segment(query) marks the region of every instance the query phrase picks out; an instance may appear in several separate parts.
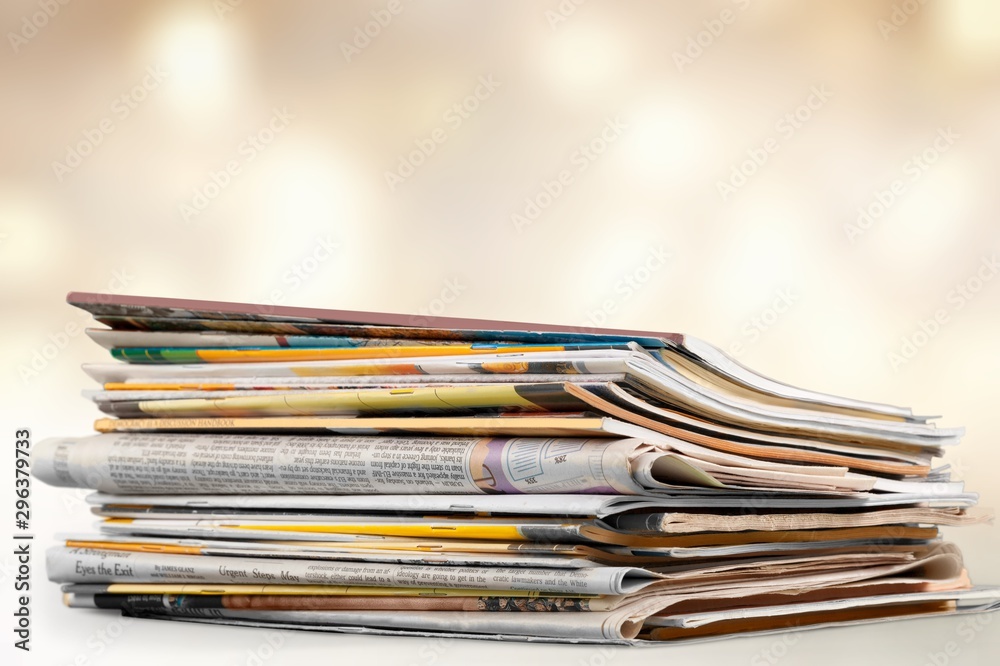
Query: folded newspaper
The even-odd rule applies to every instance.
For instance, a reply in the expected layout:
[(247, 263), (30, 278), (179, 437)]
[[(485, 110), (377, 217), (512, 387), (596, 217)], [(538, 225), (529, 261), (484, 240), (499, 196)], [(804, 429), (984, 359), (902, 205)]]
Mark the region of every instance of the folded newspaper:
[(562, 642), (647, 644), (1000, 609), (1000, 587), (972, 585), (958, 548), (942, 539), (939, 529), (990, 520), (975, 507), (977, 497), (933, 461), (962, 438), (962, 428), (942, 428), (904, 408), (821, 394), (764, 378), (702, 341), (688, 335), (198, 301), (71, 293), (67, 299), (105, 326), (86, 331), (113, 359), (83, 368), (98, 385), (83, 392), (102, 413), (91, 436), (46, 439), (35, 448), (34, 474), (49, 485), (97, 490), (89, 499), (99, 532), (61, 535), (47, 555), (47, 570), (70, 608), (101, 608), (149, 619), (319, 631)]

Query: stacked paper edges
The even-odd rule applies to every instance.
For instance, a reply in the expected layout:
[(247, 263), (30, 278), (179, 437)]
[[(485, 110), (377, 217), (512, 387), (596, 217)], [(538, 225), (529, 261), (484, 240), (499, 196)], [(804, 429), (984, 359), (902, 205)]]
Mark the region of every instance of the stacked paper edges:
[(376, 314), (73, 293), (68, 299), (108, 327), (87, 332), (119, 361), (84, 367), (101, 388), (84, 392), (108, 417), (96, 421), (97, 436), (44, 440), (35, 451), (35, 475), (52, 485), (89, 488), (100, 534), (70, 535), (48, 553), (48, 573), (71, 607), (114, 609), (136, 617), (282, 628), (580, 642), (673, 641), (812, 626), (989, 610), (1000, 607), (1000, 588), (972, 587), (957, 547), (940, 539), (939, 527), (975, 523), (975, 497), (931, 461), (960, 439), (962, 429), (936, 427), (910, 410), (810, 392), (764, 378), (691, 336)]

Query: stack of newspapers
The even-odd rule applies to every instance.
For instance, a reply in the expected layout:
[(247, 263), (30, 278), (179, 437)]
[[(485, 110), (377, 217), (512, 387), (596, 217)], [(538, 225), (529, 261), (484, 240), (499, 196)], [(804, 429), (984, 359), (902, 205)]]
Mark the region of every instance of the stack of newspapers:
[(103, 412), (94, 435), (44, 440), (35, 450), (35, 476), (52, 485), (90, 489), (100, 533), (62, 535), (46, 557), (49, 579), (61, 584), (69, 607), (112, 609), (134, 617), (286, 629), (548, 641), (632, 643), (702, 639), (756, 632), (991, 610), (1000, 607), (1000, 588), (972, 586), (957, 547), (941, 539), (940, 528), (980, 522), (973, 495), (933, 460), (963, 435), (959, 428), (940, 428), (908, 409), (821, 394), (776, 382), (747, 369), (707, 343), (686, 335), (167, 299), (72, 293), (67, 299), (106, 327), (86, 331), (114, 359), (83, 367), (98, 385), (84, 393)]

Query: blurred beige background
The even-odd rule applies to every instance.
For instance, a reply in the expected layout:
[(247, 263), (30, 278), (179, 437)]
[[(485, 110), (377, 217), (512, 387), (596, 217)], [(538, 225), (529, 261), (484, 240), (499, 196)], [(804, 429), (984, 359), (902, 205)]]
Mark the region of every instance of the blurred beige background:
[[(9, 0), (0, 9), (0, 277), (3, 281), (4, 433), (28, 425), (36, 438), (87, 431), (96, 411), (77, 395), (87, 382), (78, 364), (104, 357), (79, 331), (87, 320), (62, 302), (66, 291), (83, 290), (679, 331), (707, 338), (768, 375), (810, 388), (913, 407), (968, 427), (967, 439), (948, 459), (989, 507), (997, 506), (1000, 297), (997, 169), (1000, 143), (1000, 5), (990, 0), (619, 2), (451, 2), (442, 0), (350, 2), (148, 2)], [(255, 664), (266, 638), (249, 631), (136, 623), (62, 609), (36, 555), (33, 594), (36, 651), (22, 663), (171, 663), (187, 655), (221, 664)], [(849, 658), (911, 664), (931, 663), (951, 640), (961, 648), (947, 663), (986, 663), (1000, 652), (1000, 624), (960, 639), (956, 619), (747, 639), (671, 649), (670, 656), (756, 663), (832, 663)], [(330, 651), (406, 664), (566, 657), (592, 666), (660, 660), (667, 653), (288, 635), (268, 663), (328, 658)], [(55, 531), (79, 530), (88, 519), (79, 497), (36, 486), (34, 524), (40, 550)], [(965, 551), (975, 580), (1000, 584), (1000, 538), (991, 526), (950, 532)], [(7, 555), (0, 572), (8, 595), (13, 559)]]

